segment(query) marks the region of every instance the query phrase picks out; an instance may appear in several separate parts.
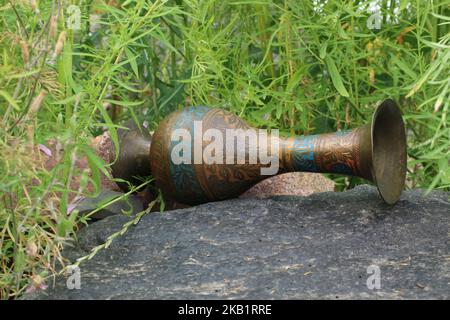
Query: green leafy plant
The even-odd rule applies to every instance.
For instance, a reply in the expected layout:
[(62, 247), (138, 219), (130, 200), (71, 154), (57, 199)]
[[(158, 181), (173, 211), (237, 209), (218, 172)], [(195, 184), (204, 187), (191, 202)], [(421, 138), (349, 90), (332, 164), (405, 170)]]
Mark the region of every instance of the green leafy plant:
[[(129, 118), (141, 124), (145, 119), (151, 131), (171, 111), (189, 105), (206, 105), (227, 109), (241, 116), (254, 126), (279, 129), (285, 133), (312, 134), (353, 128), (368, 122), (377, 104), (388, 97), (396, 100), (404, 114), (408, 132), (408, 188), (450, 190), (450, 139), (449, 106), (450, 66), (449, 1), (354, 1), (326, 0), (304, 1), (282, 0), (157, 0), (153, 1), (135, 0), (8, 0), (0, 2), (0, 295), (4, 299), (16, 297), (29, 288), (42, 289), (46, 278), (68, 264), (60, 252), (85, 221), (70, 209), (79, 196), (95, 196), (100, 191), (102, 178), (109, 176), (108, 166), (92, 148), (92, 138), (108, 131), (114, 146), (118, 147), (117, 129)], [(360, 179), (331, 176), (340, 191), (364, 182)], [(372, 25), (367, 20), (379, 19)], [(84, 160), (88, 166), (79, 166)]]

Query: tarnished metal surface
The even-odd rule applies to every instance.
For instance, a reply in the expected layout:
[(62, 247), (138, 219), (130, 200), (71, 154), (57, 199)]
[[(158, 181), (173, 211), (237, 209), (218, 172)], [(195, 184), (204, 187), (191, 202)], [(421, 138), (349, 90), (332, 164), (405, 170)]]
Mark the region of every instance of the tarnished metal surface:
[(135, 124), (134, 121), (128, 121), (124, 126), (130, 130), (118, 129), (119, 143), (119, 153), (117, 159), (115, 151), (114, 144), (112, 144), (111, 161), (117, 160), (111, 165), (113, 177), (127, 181), (128, 182), (116, 182), (123, 191), (129, 191), (129, 184), (136, 185), (142, 184), (143, 179), (151, 174), (149, 159), (150, 146), (152, 138), (150, 133), (144, 128), (139, 129)]
[[(249, 150), (260, 147), (257, 142), (255, 146), (246, 141), (245, 148), (235, 149), (236, 155), (244, 156), (245, 162), (241, 163), (227, 164), (225, 160), (226, 149), (223, 150), (224, 163), (187, 163), (175, 164), (170, 157), (177, 142), (170, 139), (175, 129), (186, 129), (190, 134), (191, 153), (197, 145), (203, 152), (209, 143), (194, 134), (194, 121), (201, 121), (203, 133), (210, 129), (216, 129), (225, 134), (227, 129), (239, 129), (246, 130), (250, 128), (245, 122), (235, 115), (223, 110), (204, 107), (190, 107), (173, 113), (163, 120), (153, 136), (151, 146), (149, 137), (133, 129), (121, 136), (121, 150), (118, 161), (113, 168), (113, 175), (129, 181), (136, 175), (153, 175), (157, 185), (165, 195), (182, 203), (195, 204), (226, 199), (240, 195), (254, 184), (270, 176), (261, 175), (261, 167), (268, 167), (258, 160), (255, 164), (249, 162)], [(303, 171), (342, 174), (361, 177), (375, 183), (383, 199), (389, 204), (394, 204), (399, 198), (404, 186), (406, 170), (406, 135), (400, 111), (392, 100), (386, 100), (376, 110), (370, 124), (351, 130), (327, 134), (286, 138), (268, 137), (273, 143), (277, 139), (280, 146), (279, 153), (279, 173)]]
[(393, 100), (387, 100), (378, 107), (373, 116), (371, 128), (372, 154), (372, 181), (376, 184), (382, 198), (389, 204), (393, 204), (398, 201), (403, 190), (406, 176), (407, 150), (406, 134), (401, 112)]

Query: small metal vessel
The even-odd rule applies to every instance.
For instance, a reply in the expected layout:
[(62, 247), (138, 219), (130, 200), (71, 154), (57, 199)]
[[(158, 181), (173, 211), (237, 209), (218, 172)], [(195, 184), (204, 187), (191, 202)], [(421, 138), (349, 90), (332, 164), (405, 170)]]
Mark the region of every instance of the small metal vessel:
[[(219, 150), (223, 161), (210, 162), (206, 161), (187, 163), (174, 161), (174, 153), (179, 146), (174, 132), (187, 132), (187, 141), (184, 141), (190, 159), (194, 159), (196, 150), (202, 154), (202, 161), (212, 141), (195, 132), (200, 129), (203, 133), (213, 129), (225, 135), (231, 129), (240, 131), (236, 138), (252, 129), (241, 119), (232, 113), (219, 109), (204, 107), (191, 107), (173, 112), (162, 121), (153, 135), (132, 127), (127, 131), (120, 132), (120, 150), (116, 161), (112, 166), (113, 176), (136, 184), (138, 176), (154, 176), (157, 187), (161, 188), (165, 196), (182, 203), (192, 205), (213, 201), (222, 200), (238, 196), (258, 182), (270, 176), (263, 174), (261, 169), (269, 166), (260, 156), (259, 151), (268, 144), (271, 150), (275, 150), (279, 168), (274, 174), (298, 171), (302, 171), (341, 174), (361, 177), (375, 184), (382, 198), (389, 205), (397, 202), (404, 187), (406, 172), (406, 135), (401, 113), (394, 101), (386, 100), (377, 107), (369, 124), (351, 130), (325, 134), (284, 138), (269, 134), (265, 140), (258, 136), (257, 140), (247, 138), (242, 145), (236, 144), (232, 156), (234, 162), (227, 161), (228, 151), (224, 142), (223, 150), (215, 149), (215, 160)], [(119, 183), (122, 189), (127, 190), (129, 184)], [(252, 158), (252, 152), (258, 156)]]

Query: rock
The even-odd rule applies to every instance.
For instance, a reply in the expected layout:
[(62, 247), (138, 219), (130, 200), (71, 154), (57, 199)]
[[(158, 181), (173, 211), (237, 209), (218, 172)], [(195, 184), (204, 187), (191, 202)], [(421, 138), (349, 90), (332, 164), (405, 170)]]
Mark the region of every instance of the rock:
[[(91, 142), (91, 144), (96, 153), (106, 164), (110, 164), (112, 162), (111, 155), (110, 156), (111, 151), (112, 141), (108, 131), (105, 131), (104, 133), (94, 138)], [(107, 189), (115, 191), (121, 191), (117, 184), (109, 178), (103, 174), (101, 174), (100, 179), (102, 190)], [(111, 176), (112, 171), (110, 166), (105, 166), (105, 168)]]
[[(139, 223), (90, 260), (81, 265), (81, 290), (68, 290), (65, 278), (56, 278), (55, 287), (24, 297), (30, 299), (202, 299), (211, 298), (240, 299), (429, 299), (450, 299), (450, 205), (448, 193), (434, 192), (423, 198), (421, 190), (406, 191), (398, 203), (391, 207), (383, 203), (374, 187), (360, 186), (344, 193), (318, 193), (307, 197), (291, 196), (279, 196), (268, 199), (236, 199), (162, 213), (151, 213), (143, 217)], [(91, 248), (104, 242), (110, 234), (120, 229), (129, 218), (116, 215), (97, 222), (79, 232), (77, 245), (66, 249), (65, 254), (70, 260), (86, 255)], [(369, 290), (367, 282), (376, 287)], [(379, 290), (376, 279), (379, 270)]]
[(277, 195), (296, 195), (307, 196), (314, 193), (330, 191), (334, 191), (335, 182), (321, 174), (316, 173), (298, 172), (293, 172), (273, 176), (260, 182), (248, 190), (239, 197), (244, 198), (268, 198)]
[[(117, 215), (123, 215), (135, 213), (139, 212), (143, 210), (143, 205), (142, 201), (140, 197), (136, 195), (129, 195), (125, 198), (117, 201), (100, 210), (89, 217), (94, 221), (102, 219), (110, 216)], [(86, 215), (90, 213), (94, 210), (111, 201), (114, 199), (124, 195), (123, 193), (110, 190), (104, 190), (97, 197), (93, 198), (84, 198), (73, 207), (78, 210), (80, 216)]]
[[(64, 145), (57, 139), (50, 139), (36, 146), (32, 153), (36, 165), (41, 170), (45, 170), (49, 172), (59, 163), (64, 155)], [(74, 159), (74, 166), (76, 169), (75, 173), (71, 176), (70, 185), (70, 191), (68, 195), (69, 204), (73, 205), (77, 200), (77, 192), (80, 188), (82, 175), (78, 173), (86, 170), (91, 177), (92, 173), (86, 156), (76, 156)], [(93, 139), (91, 144), (96, 153), (109, 165), (109, 154), (112, 142), (108, 133), (107, 132)], [(100, 188), (103, 190), (121, 191), (114, 181), (107, 177), (104, 173), (100, 172)], [(93, 193), (95, 189), (93, 183), (88, 183), (83, 193), (84, 194), (89, 194)], [(105, 169), (110, 173), (112, 173), (110, 167), (106, 165)]]

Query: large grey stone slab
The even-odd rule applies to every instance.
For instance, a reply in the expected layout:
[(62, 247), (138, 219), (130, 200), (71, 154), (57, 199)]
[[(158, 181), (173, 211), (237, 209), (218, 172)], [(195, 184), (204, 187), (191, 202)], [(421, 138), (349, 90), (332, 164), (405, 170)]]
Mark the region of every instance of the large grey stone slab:
[[(356, 299), (389, 298), (450, 299), (450, 206), (448, 193), (434, 192), (424, 198), (420, 190), (406, 191), (397, 205), (391, 207), (384, 204), (373, 187), (361, 186), (347, 192), (314, 194), (308, 197), (280, 196), (269, 199), (238, 199), (206, 204), (192, 208), (159, 213), (150, 213), (107, 249), (81, 266), (81, 290), (68, 290), (64, 278), (56, 279), (56, 285), (46, 291), (26, 297), (32, 299), (204, 299), (208, 298), (243, 299)], [(91, 248), (104, 242), (111, 233), (120, 229), (129, 218), (122, 216), (112, 216), (86, 227), (80, 234), (75, 247), (66, 251), (66, 255), (73, 259), (87, 254)], [(367, 283), (371, 264), (380, 271), (380, 289), (369, 289)]]

